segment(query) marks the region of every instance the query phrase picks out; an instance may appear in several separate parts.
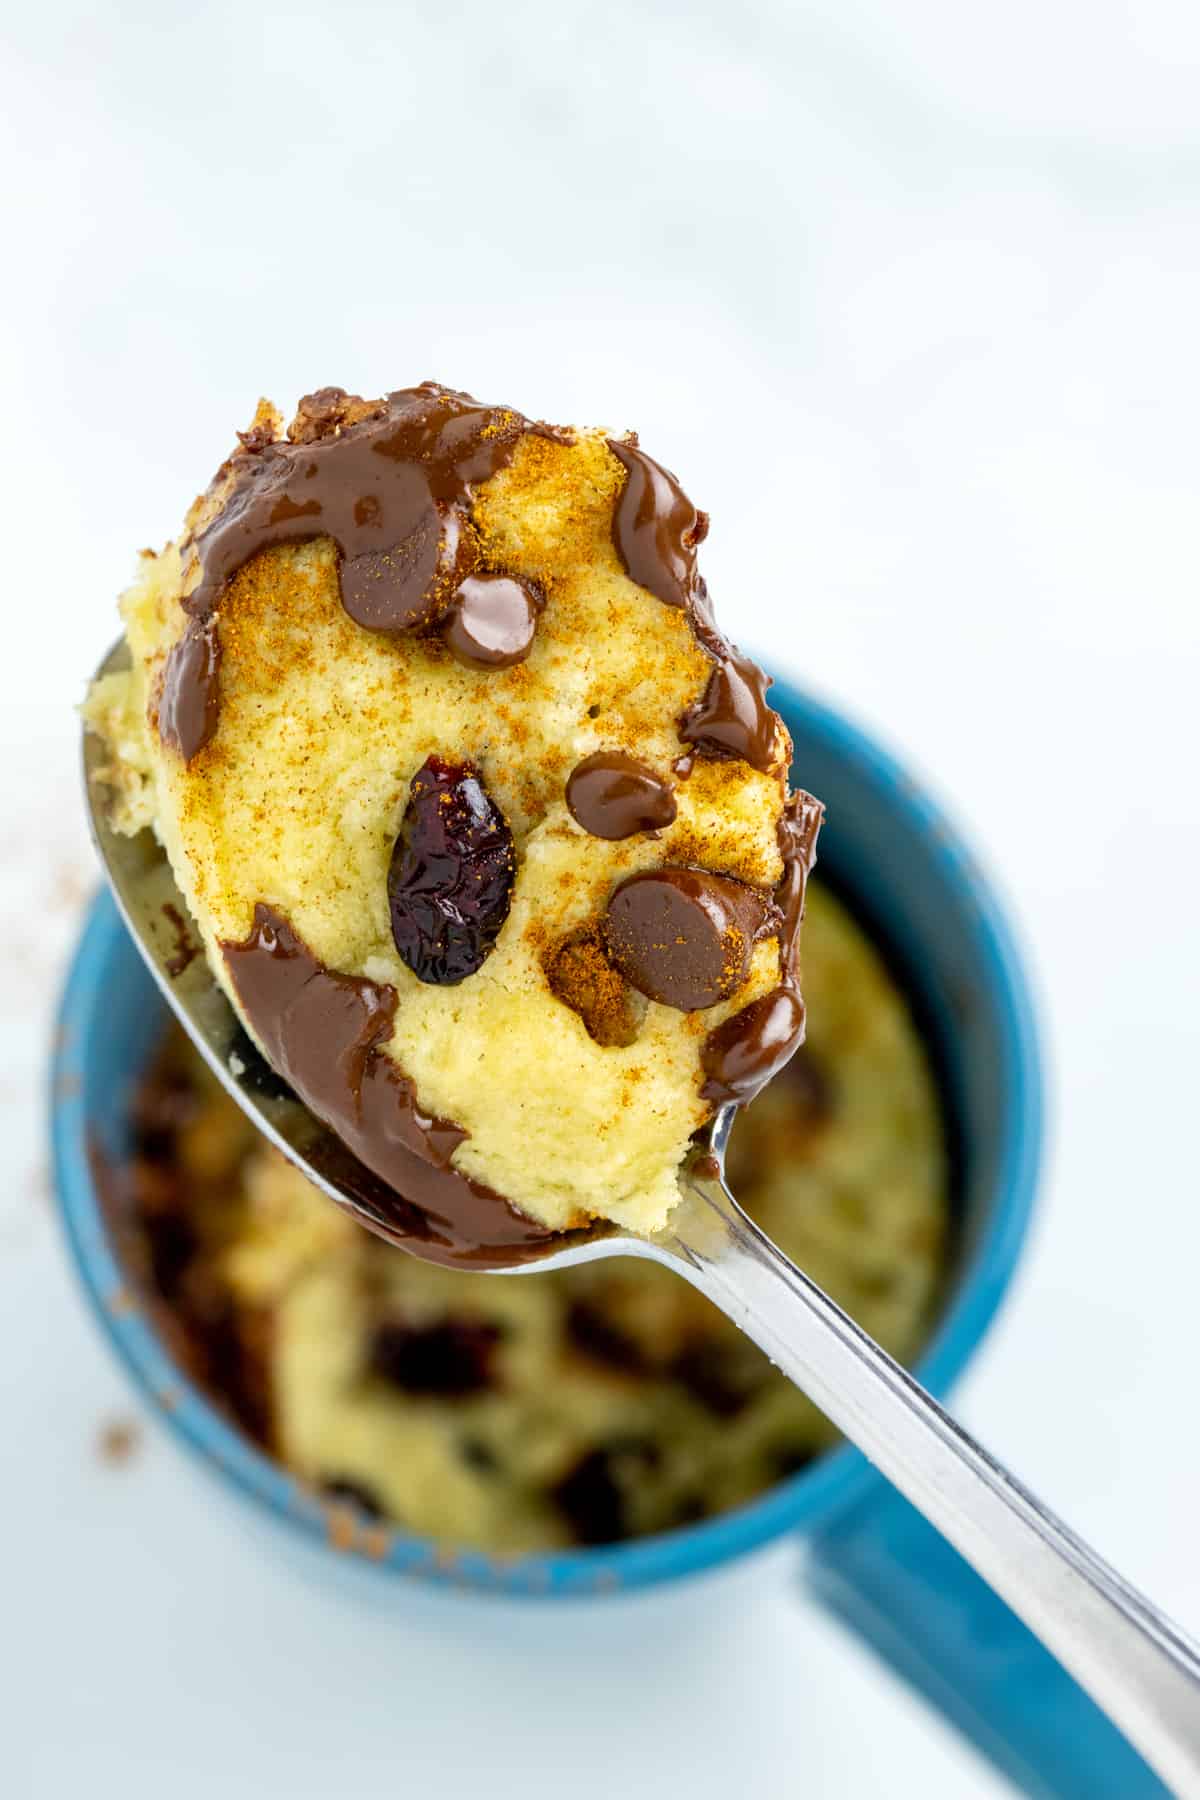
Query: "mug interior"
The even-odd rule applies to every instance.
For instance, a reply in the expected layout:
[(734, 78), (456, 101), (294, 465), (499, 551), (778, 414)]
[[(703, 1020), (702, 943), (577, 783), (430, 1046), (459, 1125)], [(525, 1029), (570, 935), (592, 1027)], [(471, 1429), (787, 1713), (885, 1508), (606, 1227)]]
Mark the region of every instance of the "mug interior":
[[(935, 1060), (950, 1130), (959, 1243), (942, 1317), (916, 1368), (926, 1386), (942, 1395), (964, 1366), (995, 1311), (1015, 1263), (1032, 1203), (1040, 1147), (1041, 1087), (1037, 1045), (1026, 981), (995, 897), (963, 843), (912, 779), (853, 725), (809, 697), (782, 685), (771, 693), (796, 742), (792, 778), (823, 798), (828, 812), (820, 843), (821, 873), (861, 920), (896, 969)], [(129, 1152), (133, 1090), (165, 1027), (164, 1004), (106, 893), (94, 904), (63, 995), (53, 1068), (52, 1115), (57, 1191), (71, 1249), (83, 1283), (120, 1356), (171, 1428), (233, 1484), (307, 1535), (329, 1542), (329, 1507), (236, 1430), (173, 1361), (117, 1261), (96, 1166)], [(404, 1532), (372, 1533), (363, 1551), (382, 1567), (518, 1594), (589, 1593), (639, 1585), (698, 1571), (792, 1529), (822, 1526), (879, 1478), (856, 1451), (843, 1445), (741, 1508), (688, 1527), (611, 1546), (504, 1558), (469, 1549), (452, 1553)]]

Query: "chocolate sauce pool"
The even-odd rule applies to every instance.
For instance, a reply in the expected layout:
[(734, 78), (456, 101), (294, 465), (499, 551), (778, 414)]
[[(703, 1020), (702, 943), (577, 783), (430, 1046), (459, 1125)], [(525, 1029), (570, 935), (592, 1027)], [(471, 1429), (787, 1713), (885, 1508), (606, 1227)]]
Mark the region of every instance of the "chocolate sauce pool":
[[(248, 939), (221, 946), (239, 1000), (269, 1061), (338, 1137), (391, 1190), (386, 1204), (389, 1233), (430, 1261), (507, 1263), (523, 1260), (557, 1236), (514, 1210), (501, 1195), (459, 1172), (450, 1162), (451, 1153), (469, 1135), (458, 1124), (426, 1114), (418, 1105), (413, 1085), (382, 1049), (392, 1035), (397, 995), (393, 987), (331, 971), (316, 958), (283, 916), (260, 903)], [(378, 1191), (372, 1190), (373, 1209), (379, 1205)]]

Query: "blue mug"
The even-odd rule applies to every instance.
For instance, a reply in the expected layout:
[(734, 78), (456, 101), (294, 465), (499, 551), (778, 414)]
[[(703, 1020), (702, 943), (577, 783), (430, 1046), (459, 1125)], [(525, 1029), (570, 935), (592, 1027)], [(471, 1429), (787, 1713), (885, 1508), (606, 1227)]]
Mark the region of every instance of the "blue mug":
[[(1006, 1608), (929, 1526), (851, 1448), (842, 1446), (735, 1512), (651, 1538), (608, 1547), (503, 1558), (466, 1550), (454, 1554), (401, 1532), (370, 1538), (372, 1567), (514, 1595), (566, 1596), (632, 1588), (701, 1571), (791, 1531), (809, 1535), (807, 1578), (815, 1594), (937, 1705), (1030, 1794), (1129, 1800), (1164, 1791), (1118, 1733)], [(1028, 1227), (1040, 1155), (1042, 1099), (1038, 1048), (1026, 980), (994, 895), (960, 839), (908, 775), (846, 719), (785, 685), (772, 694), (793, 735), (797, 778), (826, 802), (829, 817), (820, 845), (822, 873), (849, 897), (901, 968), (938, 1063), (951, 1115), (962, 1209), (957, 1266), (941, 1321), (917, 1367), (924, 1384), (943, 1397), (984, 1336), (1008, 1283)], [(116, 1158), (128, 1148), (131, 1093), (164, 1025), (164, 1007), (108, 896), (102, 894), (91, 910), (62, 999), (53, 1070), (52, 1115), (57, 1193), (73, 1258), (107, 1336), (169, 1429), (277, 1522), (328, 1545), (328, 1508), (237, 1432), (177, 1366), (122, 1272), (93, 1175), (93, 1152)]]

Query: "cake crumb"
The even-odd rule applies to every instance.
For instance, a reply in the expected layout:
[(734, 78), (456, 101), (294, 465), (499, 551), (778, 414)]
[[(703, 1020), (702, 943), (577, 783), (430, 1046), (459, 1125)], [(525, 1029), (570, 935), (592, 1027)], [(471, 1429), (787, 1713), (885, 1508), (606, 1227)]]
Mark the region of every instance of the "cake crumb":
[(141, 1429), (137, 1422), (129, 1418), (118, 1417), (107, 1421), (100, 1429), (97, 1439), (97, 1453), (100, 1461), (109, 1466), (116, 1467), (125, 1465), (133, 1459), (140, 1447), (141, 1439)]

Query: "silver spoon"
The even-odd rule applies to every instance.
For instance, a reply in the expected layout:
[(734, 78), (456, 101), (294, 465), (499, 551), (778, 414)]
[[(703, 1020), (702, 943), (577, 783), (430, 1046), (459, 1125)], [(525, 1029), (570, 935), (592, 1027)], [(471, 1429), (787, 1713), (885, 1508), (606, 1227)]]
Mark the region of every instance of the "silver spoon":
[[(747, 1333), (981, 1574), (1110, 1716), (1177, 1795), (1200, 1797), (1200, 1648), (1020, 1484), (756, 1227), (730, 1194), (722, 1174), (734, 1108), (720, 1109), (681, 1170), (679, 1201), (663, 1231), (647, 1239), (605, 1226), (516, 1270), (558, 1268), (606, 1256), (629, 1255), (657, 1261), (686, 1278)], [(386, 1237), (386, 1218), (369, 1204), (370, 1182), (335, 1181), (321, 1169), (348, 1165), (341, 1146), (330, 1156), (332, 1134), (296, 1100), (263, 1079), (259, 1059), (245, 1056), (246, 1037), (201, 955), (186, 963), (178, 940), (189, 916), (165, 858), (147, 831), (134, 838), (119, 836), (107, 824), (99, 741), (84, 732), (85, 795), (92, 832), (115, 900), (168, 1004), (221, 1083), (254, 1123), (328, 1198)], [(126, 646), (118, 642), (97, 673), (125, 667)]]

